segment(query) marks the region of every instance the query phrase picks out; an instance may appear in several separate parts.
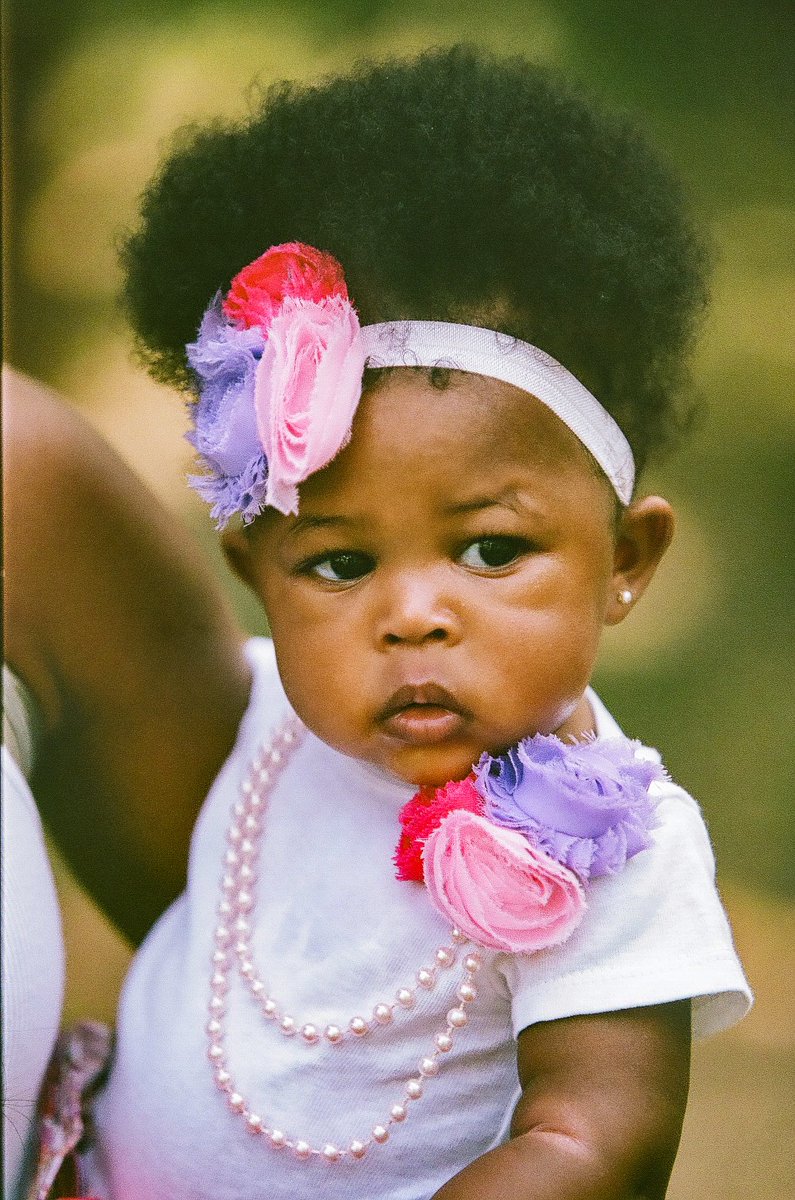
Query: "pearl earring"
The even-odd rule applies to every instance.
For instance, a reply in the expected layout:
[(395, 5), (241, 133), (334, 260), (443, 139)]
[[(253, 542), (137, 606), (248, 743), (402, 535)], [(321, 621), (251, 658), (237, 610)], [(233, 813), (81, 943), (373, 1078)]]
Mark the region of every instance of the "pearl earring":
[(629, 605), (633, 600), (633, 592), (629, 589), (621, 589), (617, 594), (617, 598), (620, 603), (624, 605)]

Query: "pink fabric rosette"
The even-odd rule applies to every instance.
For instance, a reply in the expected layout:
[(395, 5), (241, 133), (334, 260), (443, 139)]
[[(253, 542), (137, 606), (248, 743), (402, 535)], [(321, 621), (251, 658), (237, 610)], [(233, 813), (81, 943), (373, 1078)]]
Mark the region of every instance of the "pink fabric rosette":
[(298, 512), (298, 484), (329, 463), (350, 438), (352, 421), (360, 399), (365, 357), (357, 314), (348, 300), (338, 294), (318, 301), (287, 297), (269, 326), (266, 345), (255, 375), (254, 402), (258, 432), (268, 465), (265, 503), (286, 514)]
[(350, 438), (353, 416), (360, 399), (365, 357), (357, 314), (349, 298), (342, 267), (332, 255), (297, 241), (274, 246), (237, 273), (223, 302), (217, 296), (205, 313), (196, 342), (187, 347), (188, 359), (198, 384), (198, 400), (191, 410), (194, 426), (188, 437), (196, 448), (206, 472), (189, 481), (209, 503), (221, 529), (236, 512), (248, 523), (270, 505), (286, 514), (298, 512), (298, 485), (330, 462)]
[(576, 874), (531, 844), (518, 832), (497, 826), (486, 818), (465, 810), (454, 810), (426, 840), (423, 854), (425, 884), (435, 906), (478, 945), (514, 953), (529, 953), (561, 943), (570, 936), (583, 917), (586, 906), (584, 890)]

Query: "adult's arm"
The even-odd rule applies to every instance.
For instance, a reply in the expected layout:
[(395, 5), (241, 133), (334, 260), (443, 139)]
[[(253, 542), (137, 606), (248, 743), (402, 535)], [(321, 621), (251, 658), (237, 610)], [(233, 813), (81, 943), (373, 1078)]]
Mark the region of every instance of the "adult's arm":
[(232, 745), (247, 700), (250, 678), (242, 652), (242, 638), (221, 592), (177, 520), (169, 516), (140, 480), (74, 410), (40, 385), (4, 367), (5, 655), (35, 697), (44, 723), (32, 783), (45, 822), (81, 882), (125, 934), (136, 942), (184, 886), (189, 838), (200, 803)]

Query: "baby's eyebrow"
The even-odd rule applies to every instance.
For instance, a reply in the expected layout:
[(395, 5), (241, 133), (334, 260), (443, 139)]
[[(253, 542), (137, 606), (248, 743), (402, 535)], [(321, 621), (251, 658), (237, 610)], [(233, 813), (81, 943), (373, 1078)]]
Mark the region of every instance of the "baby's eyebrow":
[(476, 496), (471, 499), (447, 506), (443, 510), (445, 515), (459, 515), (494, 507), (505, 507), (517, 513), (525, 512), (525, 507), (516, 491), (511, 487), (495, 495), (486, 495)]
[(345, 516), (327, 516), (306, 514), (297, 518), (287, 532), (287, 536), (294, 536), (312, 530), (333, 527), (348, 527), (356, 523), (353, 519)]

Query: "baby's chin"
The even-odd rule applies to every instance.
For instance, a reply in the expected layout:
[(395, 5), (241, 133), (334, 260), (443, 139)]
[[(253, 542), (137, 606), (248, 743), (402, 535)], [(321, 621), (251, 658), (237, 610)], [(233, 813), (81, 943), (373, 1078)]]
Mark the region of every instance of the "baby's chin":
[(458, 744), (440, 744), (428, 747), (401, 747), (377, 763), (408, 783), (418, 787), (442, 787), (451, 782), (461, 781), (470, 775), (484, 753), (496, 756), (504, 754), (524, 737), (530, 737), (539, 732), (553, 733), (562, 738), (580, 738), (594, 729), (593, 716), (589, 703), (584, 696), (581, 702), (573, 702), (544, 723), (541, 729), (525, 729), (509, 741), (498, 739), (492, 745)]
[(416, 787), (442, 787), (448, 783), (465, 779), (470, 774), (480, 758), (482, 752), (469, 749), (434, 747), (432, 752), (427, 748), (413, 748), (405, 749), (380, 764), (404, 781)]

